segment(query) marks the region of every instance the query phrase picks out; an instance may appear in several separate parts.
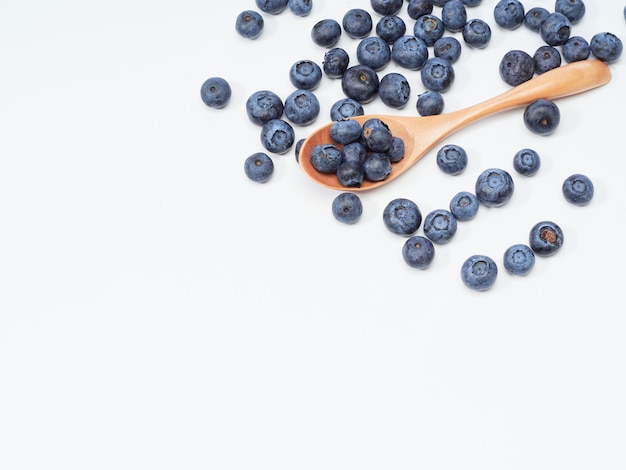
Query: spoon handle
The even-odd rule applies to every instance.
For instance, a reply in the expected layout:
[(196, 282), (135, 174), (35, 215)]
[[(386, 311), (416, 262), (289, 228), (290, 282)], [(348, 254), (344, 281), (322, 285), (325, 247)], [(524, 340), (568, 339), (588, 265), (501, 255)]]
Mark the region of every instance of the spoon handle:
[(528, 104), (538, 99), (547, 99), (551, 100), (579, 93), (604, 85), (610, 81), (611, 75), (608, 65), (600, 60), (590, 59), (571, 63), (548, 71), (497, 96), (477, 104), (449, 114), (456, 114), (459, 120), (456, 129), (477, 119), (499, 112)]

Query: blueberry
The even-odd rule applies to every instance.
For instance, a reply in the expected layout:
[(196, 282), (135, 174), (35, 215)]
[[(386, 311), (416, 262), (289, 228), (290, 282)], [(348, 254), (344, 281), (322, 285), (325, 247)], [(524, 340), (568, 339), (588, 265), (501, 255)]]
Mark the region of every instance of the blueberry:
[(431, 90), (428, 90), (418, 95), (416, 106), (419, 115), (424, 116), (438, 115), (442, 113), (445, 105), (444, 99), (442, 94)]
[(594, 186), (591, 180), (588, 176), (581, 174), (572, 174), (563, 182), (562, 189), (563, 194), (566, 200), (574, 205), (581, 206), (587, 205), (592, 199), (594, 195)]
[(288, 5), (292, 13), (297, 16), (304, 17), (311, 13), (313, 4), (313, 0), (288, 0)]
[(591, 38), (590, 45), (591, 53), (598, 59), (608, 63), (614, 62), (621, 56), (623, 49), (623, 44), (620, 38), (609, 32), (601, 32), (596, 34)]
[(488, 207), (499, 207), (507, 203), (512, 197), (514, 190), (514, 183), (510, 174), (505, 170), (497, 168), (491, 168), (482, 172), (477, 179), (475, 185), (475, 193), (480, 203)]
[(526, 52), (519, 50), (509, 50), (500, 61), (499, 68), (500, 77), (508, 84), (512, 86), (516, 86), (529, 80), (534, 76), (534, 59)]
[(275, 15), (280, 13), (287, 8), (288, 4), (288, 0), (255, 0), (258, 8), (262, 11), (266, 13), (273, 14)]
[(337, 79), (342, 78), (349, 65), (350, 57), (346, 50), (342, 48), (336, 47), (328, 50), (325, 53), (322, 67), (324, 72), (328, 77)]
[(357, 59), (360, 64), (368, 66), (377, 72), (382, 69), (391, 61), (391, 48), (384, 40), (377, 36), (370, 36), (360, 40), (357, 46), (356, 53)]
[(545, 20), (550, 13), (550, 11), (545, 8), (541, 7), (533, 7), (527, 11), (525, 15), (524, 22), (525, 26), (530, 30), (534, 32), (539, 32), (541, 23)]
[(360, 8), (354, 8), (349, 10), (343, 15), (342, 24), (343, 29), (351, 38), (364, 38), (373, 30), (373, 23), (372, 18), (369, 12)]
[(568, 40), (562, 47), (562, 51), (563, 57), (569, 63), (588, 59), (591, 53), (591, 49), (589, 44), (586, 39), (580, 36), (571, 36)]
[(488, 46), (490, 42), (492, 34), (489, 24), (480, 18), (469, 19), (462, 31), (462, 36), (465, 43), (469, 46), (476, 49), (482, 49)]
[(506, 271), (514, 275), (523, 276), (529, 273), (534, 266), (535, 262), (535, 254), (529, 246), (525, 244), (514, 244), (507, 248), (503, 256), (503, 265)]
[(455, 37), (451, 36), (444, 36), (436, 41), (433, 47), (433, 52), (435, 57), (439, 57), (447, 60), (453, 65), (459, 58), (461, 54), (462, 48), (461, 44)]
[(336, 45), (340, 38), (342, 33), (341, 26), (336, 20), (328, 18), (321, 20), (314, 24), (311, 31), (311, 37), (314, 43), (323, 47), (330, 48)]
[(461, 0), (450, 0), (443, 5), (441, 12), (441, 19), (445, 28), (449, 31), (454, 32), (461, 32), (467, 21), (467, 14), (465, 6)]
[(403, 35), (394, 42), (391, 52), (392, 60), (400, 67), (411, 70), (417, 70), (421, 69), (429, 54), (428, 48), (423, 40), (411, 35)]
[(348, 68), (344, 74), (341, 83), (343, 92), (346, 96), (355, 100), (361, 103), (366, 103), (371, 101), (377, 96), (379, 84), (379, 79), (375, 70), (367, 66), (359, 64)]
[(467, 165), (468, 159), (466, 151), (460, 146), (453, 144), (446, 144), (438, 150), (436, 157), (436, 162), (439, 168), (445, 173), (449, 175), (457, 175), (463, 172)]
[(320, 104), (318, 99), (314, 93), (308, 90), (299, 89), (294, 91), (285, 99), (284, 106), (284, 114), (293, 124), (304, 126), (311, 124), (317, 119), (320, 111)]
[(475, 194), (465, 191), (461, 191), (454, 195), (450, 202), (449, 208), (451, 213), (453, 214), (458, 221), (465, 221), (473, 219), (476, 215), (480, 206), (479, 201)]
[(554, 133), (560, 122), (560, 111), (558, 107), (553, 101), (545, 99), (539, 99), (532, 102), (525, 108), (523, 116), (524, 122), (527, 128), (532, 132), (539, 135), (548, 135)]
[(529, 235), (529, 245), (536, 255), (544, 257), (550, 256), (554, 254), (562, 247), (564, 240), (564, 235), (560, 226), (551, 221), (540, 221), (531, 228)]
[(274, 165), (272, 160), (266, 153), (258, 152), (248, 156), (244, 162), (244, 171), (247, 177), (254, 182), (263, 183), (267, 182), (271, 177), (274, 171)]
[(318, 64), (311, 60), (307, 59), (299, 60), (292, 65), (289, 72), (289, 78), (292, 84), (298, 89), (313, 90), (320, 84), (322, 77), (322, 69)]
[(365, 176), (364, 164), (360, 162), (350, 161), (343, 161), (337, 169), (336, 171), (336, 175), (340, 184), (345, 187), (356, 188), (360, 187)]
[(385, 180), (392, 170), (390, 158), (386, 153), (373, 152), (367, 157), (363, 164), (366, 179), (375, 182)]
[(523, 24), (525, 19), (525, 10), (523, 4), (518, 0), (499, 0), (494, 9), (494, 20), (499, 26), (507, 30), (514, 30)]
[(539, 155), (534, 149), (525, 148), (516, 152), (513, 158), (513, 166), (516, 172), (524, 176), (532, 176), (537, 173), (541, 165), (541, 160)]
[(578, 23), (582, 19), (585, 14), (586, 10), (583, 0), (556, 0), (554, 10), (566, 16), (572, 24)]
[(415, 235), (408, 238), (403, 245), (402, 252), (403, 259), (409, 267), (420, 269), (426, 269), (432, 264), (435, 254), (435, 249), (433, 243), (427, 238), (419, 235)]
[(200, 95), (203, 102), (208, 106), (214, 108), (222, 108), (226, 106), (231, 98), (232, 92), (230, 85), (224, 78), (218, 77), (210, 77), (201, 85)]
[(360, 140), (362, 132), (362, 127), (357, 121), (350, 119), (343, 119), (339, 120), (333, 121), (330, 127), (330, 135), (334, 142), (342, 145), (346, 145)]
[(549, 45), (554, 46), (559, 46), (564, 44), (569, 39), (571, 32), (571, 23), (564, 14), (553, 12), (548, 15), (540, 25), (539, 33), (543, 41)]
[(494, 260), (486, 255), (472, 255), (462, 264), (461, 271), (461, 278), (466, 287), (478, 291), (484, 291), (492, 287), (497, 279), (498, 269)]
[(260, 135), (261, 142), (265, 149), (273, 153), (280, 154), (286, 153), (293, 145), (295, 141), (295, 133), (293, 127), (286, 121), (282, 119), (273, 119), (263, 124)]
[(432, 0), (409, 0), (407, 7), (407, 13), (410, 18), (414, 20), (422, 16), (427, 14), (431, 14), (433, 10), (433, 5)]
[(534, 66), (534, 73), (541, 74), (558, 67), (561, 65), (561, 55), (558, 49), (553, 46), (543, 45), (538, 47), (533, 56)]
[(405, 76), (396, 72), (391, 72), (382, 77), (380, 81), (378, 92), (380, 98), (383, 103), (391, 108), (400, 109), (404, 108), (409, 99), (411, 90), (409, 83)]
[(382, 15), (392, 15), (397, 13), (401, 9), (403, 4), (403, 0), (370, 0), (370, 4), (373, 10), (378, 13)]
[(393, 138), (392, 132), (386, 124), (378, 118), (371, 118), (362, 124), (362, 140), (365, 146), (372, 152), (387, 152), (390, 148), (392, 144)]
[(418, 18), (415, 22), (413, 30), (415, 36), (423, 40), (428, 47), (433, 46), (436, 41), (442, 37), (445, 31), (443, 22), (438, 16), (431, 14), (425, 15)]
[(376, 29), (375, 29), (377, 36), (390, 44), (392, 44), (406, 33), (406, 24), (402, 18), (396, 15), (387, 15), (380, 18), (376, 25)]
[(367, 148), (360, 142), (353, 142), (343, 146), (343, 162), (349, 162), (364, 163), (364, 162), (368, 155)]
[(318, 144), (312, 149), (309, 157), (312, 165), (316, 170), (322, 173), (329, 174), (337, 173), (336, 172), (343, 160), (343, 155), (341, 150), (336, 146), (332, 144)]
[(383, 220), (384, 224), (392, 233), (405, 236), (409, 236), (415, 233), (421, 224), (422, 220), (422, 215), (416, 203), (409, 199), (405, 198), (396, 198), (389, 202), (384, 209), (383, 214)]
[(284, 104), (280, 97), (275, 93), (269, 90), (261, 90), (253, 93), (248, 99), (246, 103), (246, 109), (249, 119), (254, 123), (261, 126), (270, 120), (281, 118), (284, 111)]
[(342, 223), (353, 224), (359, 220), (362, 214), (363, 210), (362, 202), (358, 195), (349, 192), (339, 193), (333, 200), (332, 205), (332, 213), (335, 219)]
[(392, 136), (392, 142), (391, 146), (387, 152), (386, 152), (390, 159), (391, 163), (396, 163), (403, 159), (405, 154), (405, 145), (403, 139), (397, 136)]
[(337, 120), (351, 117), (360, 116), (364, 114), (364, 110), (362, 105), (357, 101), (353, 99), (349, 98), (342, 98), (337, 101), (331, 105), (330, 114), (330, 119), (333, 121)]
[(438, 57), (433, 57), (426, 60), (423, 65), (420, 73), (422, 83), (427, 89), (441, 93), (448, 91), (454, 82), (455, 78), (455, 74), (453, 66), (448, 60)]
[(253, 10), (244, 10), (236, 17), (235, 28), (238, 34), (247, 39), (256, 39), (262, 32), (264, 25), (264, 20), (261, 14)]
[(426, 237), (430, 239), (433, 243), (442, 244), (448, 243), (454, 236), (457, 230), (457, 222), (455, 217), (450, 211), (443, 209), (435, 209), (427, 214), (424, 219), (423, 231)]
[(295, 157), (296, 162), (299, 163), (300, 152), (303, 145), (306, 139), (304, 138), (300, 138), (296, 143), (294, 147), (294, 151)]

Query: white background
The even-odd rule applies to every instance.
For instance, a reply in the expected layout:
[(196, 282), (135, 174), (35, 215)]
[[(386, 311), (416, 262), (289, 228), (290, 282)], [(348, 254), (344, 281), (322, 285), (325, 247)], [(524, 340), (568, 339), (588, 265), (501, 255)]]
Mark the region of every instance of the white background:
[[(330, 209), (335, 193), (312, 183), (299, 170), (292, 152), (274, 156), (275, 174), (265, 185), (250, 182), (243, 173), (243, 159), (260, 150), (259, 129), (245, 117), (245, 100), (255, 91), (269, 88), (285, 98), (292, 90), (287, 70), (299, 58), (322, 61), (324, 50), (310, 41), (311, 26), (322, 18), (339, 19), (350, 8), (370, 8), (367, 1), (316, 0), (311, 16), (265, 15), (265, 31), (255, 42), (239, 37), (234, 30), (235, 15), (255, 2), (113, 0), (108, 2), (2, 0), (0, 10), (0, 469), (326, 469), (590, 469), (626, 469), (626, 324), (624, 304), (624, 156), (625, 56), (611, 66), (614, 80), (603, 88), (558, 101), (562, 123), (551, 137), (534, 136), (524, 127), (521, 109), (490, 117), (442, 141), (462, 145), (470, 155), (466, 172), (454, 177), (442, 174), (432, 152), (393, 184), (362, 195), (364, 217), (352, 227), (335, 222)], [(517, 185), (512, 199), (504, 208), (481, 208), (475, 220), (461, 223), (453, 242), (437, 248), (434, 264), (424, 272), (407, 267), (401, 257), (403, 240), (382, 225), (382, 209), (393, 197), (411, 197), (424, 213), (446, 206), (456, 191), (472, 190), (478, 173), (494, 165), (511, 172)], [(485, 50), (463, 49), (452, 89), (445, 95), (446, 111), (459, 109), (509, 89), (497, 75), (500, 57), (511, 48), (533, 53), (542, 39), (524, 28), (506, 32), (493, 23), (493, 0), (467, 10), (492, 24), (492, 41)], [(545, 218), (559, 223), (566, 234), (563, 249), (552, 258), (539, 258), (528, 277), (512, 277), (503, 270), (500, 257), (510, 244), (527, 242), (529, 227)], [(622, 0), (588, 0), (586, 17), (572, 31), (588, 39), (598, 31), (611, 31), (626, 40)], [(496, 284), (488, 292), (469, 291), (459, 279), (460, 264), (475, 252), (492, 256), (501, 267)], [(596, 197), (586, 208), (569, 205), (561, 195), (561, 182), (574, 171), (587, 174), (595, 183)], [(199, 98), (200, 84), (211, 75), (227, 78), (234, 92), (230, 104), (220, 111), (206, 107)], [(298, 140), (328, 120), (331, 104), (343, 97), (338, 81), (325, 78), (316, 93), (323, 107), (315, 125), (295, 128)], [(513, 154), (525, 146), (537, 150), (543, 160), (540, 172), (530, 179), (513, 172)], [(386, 109), (379, 100), (366, 105), (366, 112), (416, 114), (415, 101), (423, 89), (417, 72), (403, 71), (412, 85), (411, 103), (401, 111)], [(344, 34), (339, 44), (353, 56), (357, 42)], [(526, 1), (524, 6), (553, 8), (553, 2)]]

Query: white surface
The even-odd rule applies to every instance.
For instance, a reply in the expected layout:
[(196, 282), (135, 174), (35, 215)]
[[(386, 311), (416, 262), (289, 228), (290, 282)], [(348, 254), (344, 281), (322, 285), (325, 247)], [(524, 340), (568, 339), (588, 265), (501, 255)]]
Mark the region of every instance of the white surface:
[[(254, 42), (235, 35), (234, 16), (255, 2), (149, 2), (140, 0), (104, 2), (4, 0), (0, 12), (0, 469), (327, 469), (616, 469), (626, 469), (626, 351), (623, 294), (624, 173), (623, 127), (625, 57), (611, 66), (613, 81), (601, 89), (558, 101), (562, 122), (554, 136), (536, 137), (523, 127), (521, 109), (484, 120), (446, 139), (467, 149), (470, 163), (462, 176), (445, 176), (436, 166), (434, 151), (389, 187), (362, 194), (365, 211), (360, 223), (347, 227), (333, 220), (329, 206), (336, 193), (314, 185), (299, 172), (292, 152), (275, 158), (275, 176), (264, 186), (246, 180), (243, 159), (260, 149), (259, 130), (245, 117), (244, 102), (253, 91), (269, 88), (284, 97), (292, 90), (287, 69), (300, 58), (322, 59), (324, 51), (309, 40), (310, 27), (325, 16), (339, 19), (349, 7), (369, 8), (368, 1), (316, 1), (310, 17), (267, 16), (264, 34)], [(476, 176), (486, 167), (499, 166), (512, 172), (512, 155), (524, 146), (538, 150), (544, 166), (533, 179), (514, 175), (517, 190), (508, 206), (481, 210), (474, 221), (461, 223), (454, 241), (437, 249), (435, 263), (426, 271), (411, 270), (399, 254), (404, 241), (382, 226), (381, 211), (392, 197), (412, 197), (424, 212), (446, 206), (455, 191), (472, 189)], [(493, 40), (486, 50), (463, 50), (454, 87), (445, 95), (447, 111), (467, 106), (507, 89), (496, 71), (502, 54), (513, 47), (532, 53), (542, 41), (527, 30), (503, 31), (492, 20), (493, 0), (467, 12), (492, 24)], [(565, 245), (557, 256), (539, 260), (527, 278), (510, 277), (502, 268), (495, 286), (485, 294), (467, 290), (460, 281), (459, 268), (469, 254), (484, 253), (499, 261), (507, 246), (526, 241), (530, 227), (541, 219), (554, 219), (565, 231)], [(626, 40), (623, 1), (587, 1), (587, 15), (573, 33), (589, 38), (598, 31), (611, 31)], [(596, 186), (596, 198), (584, 209), (565, 203), (559, 186), (574, 171), (590, 175)], [(213, 111), (199, 101), (200, 83), (215, 74), (230, 80), (234, 97), (227, 108)], [(338, 83), (325, 77), (318, 91), (323, 113), (313, 126), (296, 129), (298, 139), (326, 121), (332, 103), (343, 96)], [(417, 74), (405, 71), (414, 93), (404, 113), (414, 114), (417, 94), (423, 90)], [(354, 53), (356, 42), (344, 35), (339, 45)], [(377, 102), (366, 105), (367, 112), (390, 111)], [(544, 5), (551, 2), (525, 2), (526, 7)]]

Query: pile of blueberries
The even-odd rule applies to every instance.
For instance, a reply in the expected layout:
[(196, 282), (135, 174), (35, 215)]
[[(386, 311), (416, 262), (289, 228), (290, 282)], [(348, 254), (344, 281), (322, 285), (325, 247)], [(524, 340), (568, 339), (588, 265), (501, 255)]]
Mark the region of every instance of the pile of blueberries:
[[(362, 157), (365, 131), (388, 129), (384, 123), (372, 120), (357, 128), (349, 118), (364, 115), (363, 105), (377, 98), (390, 108), (401, 109), (407, 105), (411, 91), (408, 81), (402, 73), (391, 72), (379, 78), (379, 73), (392, 61), (401, 68), (418, 72), (426, 91), (417, 96), (416, 109), (420, 116), (440, 114), (444, 108), (444, 95), (453, 85), (455, 78), (454, 64), (460, 57), (463, 45), (453, 33), (459, 33), (465, 46), (482, 50), (491, 41), (491, 27), (481, 18), (468, 18), (467, 9), (480, 4), (482, 0), (406, 0), (371, 0), (370, 7), (379, 17), (376, 22), (369, 11), (359, 8), (348, 9), (340, 21), (328, 18), (319, 21), (311, 28), (311, 39), (325, 50), (321, 64), (305, 59), (293, 63), (288, 73), (295, 90), (283, 100), (271, 90), (257, 90), (246, 100), (246, 111), (250, 120), (261, 127), (261, 143), (267, 152), (282, 155), (294, 147), (297, 161), (304, 138), (296, 142), (293, 125), (306, 126), (317, 120), (321, 106), (314, 92), (324, 75), (340, 82), (344, 96), (332, 105), (330, 115), (333, 126), (333, 139), (342, 145), (319, 146), (308, 157), (319, 171), (329, 171), (324, 165), (330, 162), (335, 172), (343, 165), (337, 176), (345, 187), (358, 187), (363, 177), (374, 180), (386, 177), (394, 158), (403, 158), (403, 142), (385, 132), (386, 150), (382, 152), (366, 146), (366, 155), (382, 155), (368, 171), (351, 163)], [(600, 32), (589, 40), (572, 34), (573, 26), (584, 18), (585, 8), (584, 0), (555, 0), (553, 12), (540, 6), (526, 10), (520, 0), (499, 0), (493, 8), (493, 20), (501, 29), (514, 30), (522, 25), (539, 34), (545, 44), (531, 54), (518, 50), (508, 51), (500, 62), (500, 78), (514, 87), (565, 62), (594, 58), (610, 64), (621, 56), (623, 47), (620, 38), (609, 32)], [(494, 167), (485, 171), (476, 180), (475, 193), (461, 192), (453, 197), (448, 210), (434, 210), (423, 218), (424, 237), (414, 234), (422, 223), (422, 216), (415, 202), (404, 199), (392, 200), (384, 211), (383, 222), (393, 232), (408, 237), (401, 253), (409, 266), (424, 270), (434, 258), (434, 244), (448, 243), (456, 231), (457, 221), (473, 219), (480, 205), (503, 206), (511, 197), (514, 185), (510, 174)], [(535, 255), (547, 256), (556, 252), (563, 242), (563, 232), (555, 222), (544, 221), (531, 228), (528, 245), (514, 245), (504, 253), (503, 266), (511, 274), (526, 275), (533, 266)], [(244, 38), (255, 39), (261, 36), (264, 26), (263, 14), (277, 15), (288, 9), (296, 16), (308, 16), (313, 8), (313, 0), (255, 0), (258, 10), (244, 10), (236, 17), (235, 30)], [(487, 256), (472, 256), (464, 263), (461, 272), (462, 281), (473, 290), (486, 290), (494, 284), (498, 265)], [(559, 124), (559, 109), (550, 100), (537, 100), (524, 110), (524, 122), (530, 131), (543, 135), (551, 134)], [(358, 221), (362, 213), (362, 205), (357, 193), (343, 192), (332, 201), (332, 213), (337, 220), (350, 224)], [(207, 107), (222, 108), (228, 104), (231, 94), (229, 83), (221, 77), (211, 77), (202, 84), (200, 95)], [(563, 182), (563, 194), (568, 201), (578, 205), (587, 204), (593, 196), (593, 184), (586, 175), (575, 174)], [(265, 152), (256, 152), (244, 161), (244, 171), (251, 180), (262, 183), (270, 179), (274, 170), (272, 158)], [(448, 144), (437, 153), (437, 163), (444, 172), (458, 175), (465, 167), (467, 156), (462, 148)], [(534, 150), (524, 149), (514, 157), (514, 168), (519, 174), (529, 176), (538, 170), (539, 158)], [(357, 64), (351, 66), (348, 51), (336, 45), (343, 33), (356, 40)], [(403, 7), (414, 22), (411, 30), (398, 14)]]

